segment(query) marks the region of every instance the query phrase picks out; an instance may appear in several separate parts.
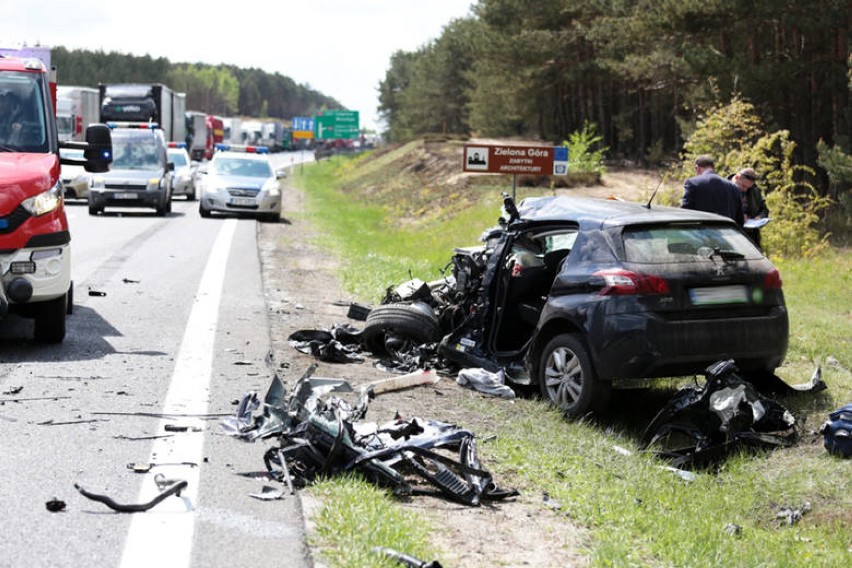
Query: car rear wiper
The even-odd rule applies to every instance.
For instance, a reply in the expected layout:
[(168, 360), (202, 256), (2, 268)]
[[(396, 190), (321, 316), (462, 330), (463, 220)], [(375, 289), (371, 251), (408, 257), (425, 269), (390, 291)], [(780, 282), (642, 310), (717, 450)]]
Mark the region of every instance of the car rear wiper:
[(745, 255), (731, 250), (723, 250), (719, 248), (714, 248), (708, 255), (707, 253), (707, 258), (712, 258), (715, 256), (727, 261), (728, 260), (741, 260), (745, 258)]

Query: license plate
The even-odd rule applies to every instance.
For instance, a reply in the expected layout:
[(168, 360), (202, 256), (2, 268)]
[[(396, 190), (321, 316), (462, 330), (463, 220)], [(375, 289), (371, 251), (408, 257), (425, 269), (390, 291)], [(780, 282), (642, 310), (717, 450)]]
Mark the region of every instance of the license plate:
[(746, 287), (742, 285), (732, 285), (728, 286), (723, 286), (703, 288), (694, 288), (689, 290), (689, 294), (693, 305), (739, 304), (748, 302), (748, 297)]
[(134, 200), (138, 198), (137, 193), (133, 192), (117, 192), (112, 196), (116, 199), (125, 199)]
[(256, 206), (256, 200), (252, 198), (231, 198), (230, 205), (237, 206)]

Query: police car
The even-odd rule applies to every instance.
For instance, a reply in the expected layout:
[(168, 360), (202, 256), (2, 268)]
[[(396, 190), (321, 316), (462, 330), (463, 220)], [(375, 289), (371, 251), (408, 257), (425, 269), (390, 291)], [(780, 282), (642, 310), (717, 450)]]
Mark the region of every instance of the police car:
[(110, 171), (93, 176), (92, 183), (88, 196), (89, 215), (95, 215), (104, 211), (105, 207), (143, 207), (154, 208), (158, 216), (164, 216), (171, 211), (172, 180), (174, 167), (168, 160), (163, 132), (156, 123), (143, 123), (109, 122), (113, 144), (113, 163)]
[(281, 193), (279, 181), (285, 175), (275, 171), (268, 157), (268, 148), (263, 146), (245, 146), (218, 144), (213, 157), (206, 166), (199, 168), (198, 186), (200, 199), (199, 212), (202, 217), (210, 217), (213, 212), (253, 216), (263, 221), (276, 222), (280, 219), (281, 205)]

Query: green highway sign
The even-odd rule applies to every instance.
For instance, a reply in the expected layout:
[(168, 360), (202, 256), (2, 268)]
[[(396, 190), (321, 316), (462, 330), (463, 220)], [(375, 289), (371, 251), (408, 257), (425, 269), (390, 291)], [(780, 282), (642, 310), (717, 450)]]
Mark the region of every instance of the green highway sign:
[(338, 139), (356, 139), (360, 137), (359, 116), (359, 111), (341, 110), (329, 110), (320, 112), (314, 117), (315, 139), (319, 141), (323, 140)]

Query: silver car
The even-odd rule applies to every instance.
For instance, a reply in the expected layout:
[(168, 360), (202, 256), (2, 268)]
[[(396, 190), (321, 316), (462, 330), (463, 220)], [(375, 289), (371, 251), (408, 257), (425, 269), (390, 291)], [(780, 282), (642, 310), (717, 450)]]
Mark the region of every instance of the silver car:
[(174, 164), (173, 180), (172, 185), (172, 196), (178, 195), (185, 196), (188, 201), (194, 201), (196, 197), (195, 170), (197, 163), (194, 164), (191, 160), (185, 146), (173, 145), (177, 143), (169, 143), (169, 147), (167, 151), (168, 161)]
[(274, 222), (279, 221), (281, 210), (281, 192), (279, 181), (284, 176), (284, 172), (276, 172), (269, 161), (267, 148), (260, 146), (217, 145), (217, 150), (210, 162), (199, 167), (198, 188), (200, 193), (199, 212), (202, 217), (210, 217), (212, 212), (254, 216), (263, 221)]
[(171, 212), (172, 174), (173, 166), (168, 162), (163, 132), (156, 124), (140, 123), (109, 123), (113, 145), (113, 160), (110, 172), (94, 175), (88, 198), (89, 215), (96, 215), (103, 212), (106, 207), (140, 207), (155, 208), (157, 216), (164, 216)]
[[(63, 189), (65, 199), (80, 199), (85, 200), (88, 198), (88, 194), (92, 179), (92, 174), (86, 171), (82, 165), (62, 164), (60, 177)], [(60, 157), (67, 158), (83, 161), (85, 152), (81, 149), (60, 148)]]

